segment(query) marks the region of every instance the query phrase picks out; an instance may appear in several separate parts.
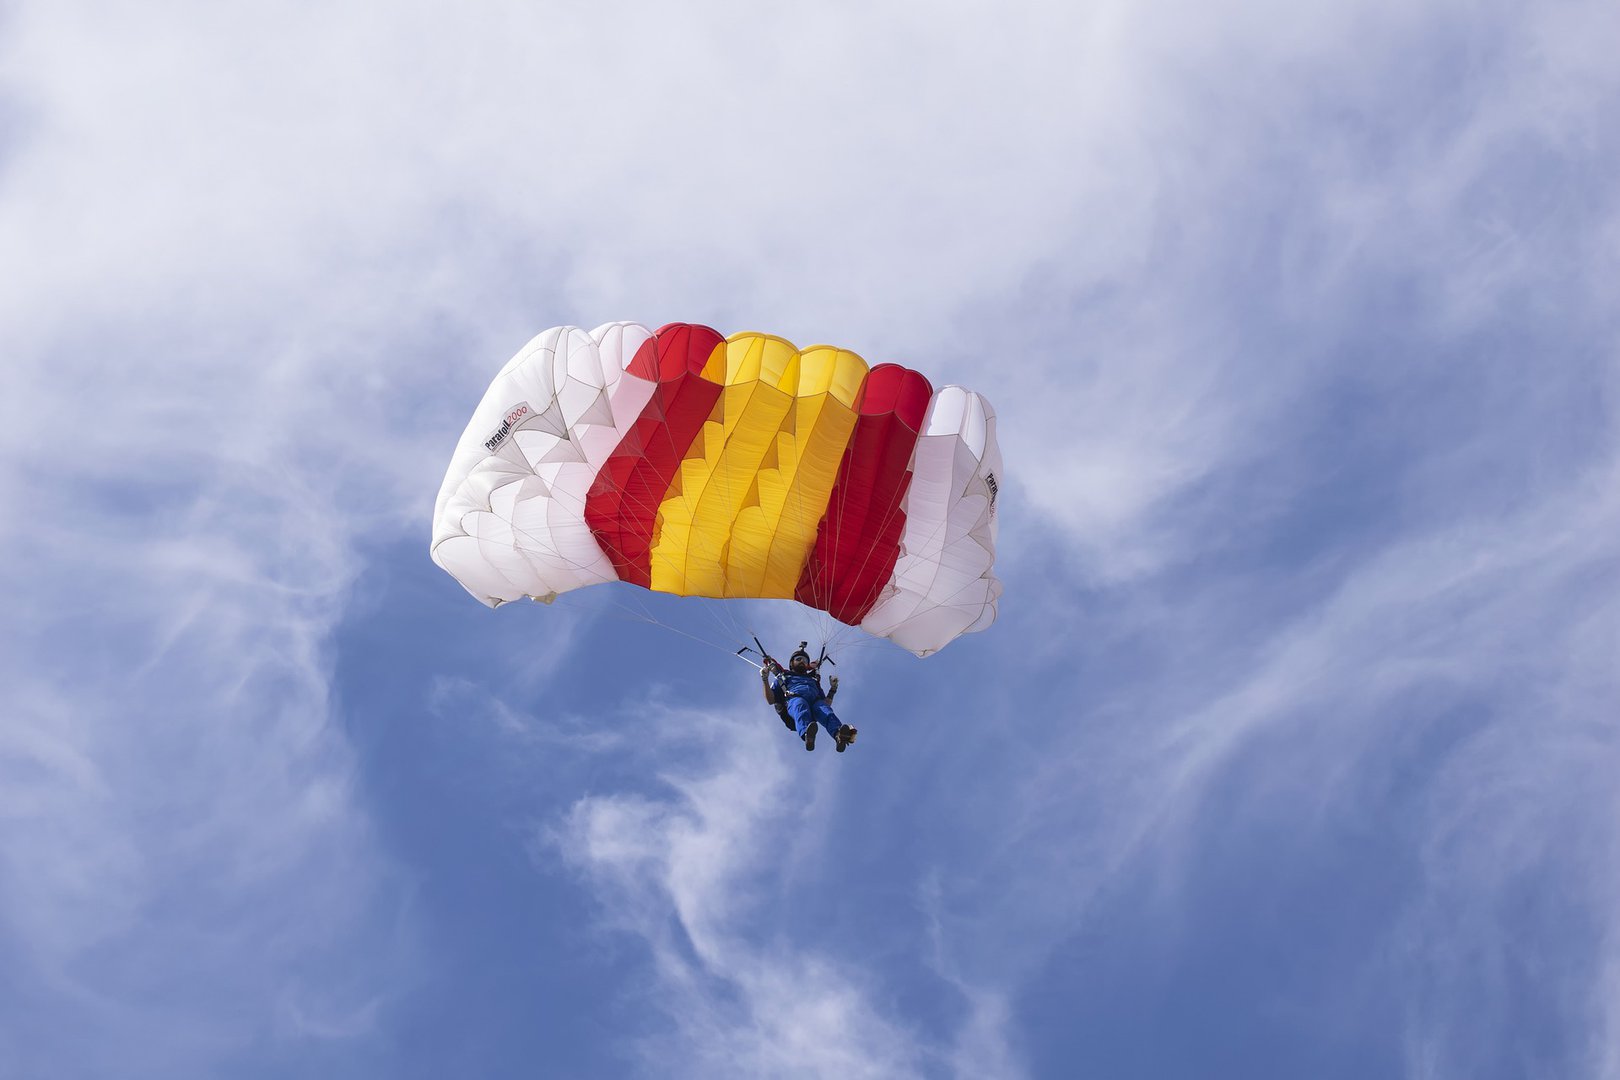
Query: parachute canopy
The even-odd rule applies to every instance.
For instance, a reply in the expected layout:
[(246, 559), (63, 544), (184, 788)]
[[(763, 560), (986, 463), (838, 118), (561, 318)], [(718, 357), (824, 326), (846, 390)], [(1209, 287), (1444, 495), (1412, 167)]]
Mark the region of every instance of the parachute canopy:
[(535, 336), (495, 377), (457, 445), (435, 506), (431, 556), (475, 597), (492, 606), (526, 596), (547, 601), (566, 591), (617, 580), (680, 596), (791, 598), (923, 656), (993, 621), (1002, 587), (993, 572), (1001, 464), (994, 411), (981, 395), (950, 385), (935, 392), (924, 375), (894, 363), (870, 367), (858, 354), (832, 346), (797, 347), (780, 337), (748, 332), (725, 338), (706, 326), (677, 323), (656, 330), (625, 321), (595, 328), (557, 327)]

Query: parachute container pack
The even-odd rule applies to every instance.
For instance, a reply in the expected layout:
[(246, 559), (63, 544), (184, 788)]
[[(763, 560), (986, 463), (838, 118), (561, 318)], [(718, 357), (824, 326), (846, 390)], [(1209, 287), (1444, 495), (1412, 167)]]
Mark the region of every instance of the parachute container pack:
[(435, 505), (431, 557), (479, 600), (491, 606), (526, 597), (548, 601), (569, 590), (617, 580), (680, 596), (790, 598), (923, 656), (994, 621), (1001, 585), (993, 573), (1001, 466), (994, 411), (981, 395), (957, 386), (934, 390), (924, 375), (894, 363), (871, 367), (856, 353), (825, 345), (801, 350), (779, 337), (749, 331), (726, 338), (704, 325), (675, 323), (658, 330), (623, 321), (595, 328), (555, 327), (536, 336), (496, 375), (457, 445)]

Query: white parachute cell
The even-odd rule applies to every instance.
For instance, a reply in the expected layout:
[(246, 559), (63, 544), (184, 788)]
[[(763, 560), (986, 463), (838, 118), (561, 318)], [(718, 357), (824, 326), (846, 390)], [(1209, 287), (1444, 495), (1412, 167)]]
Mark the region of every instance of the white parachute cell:
[(963, 633), (983, 629), (994, 620), (1002, 587), (993, 572), (997, 532), (996, 508), (1002, 467), (993, 409), (981, 395), (954, 385), (939, 389), (932, 398), (912, 459), (912, 477), (903, 508), (906, 515), (899, 558), (886, 593), (860, 624), (867, 633), (888, 638), (920, 656), (927, 656)]
[(587, 494), (601, 466), (649, 400), (654, 385), (624, 370), (652, 332), (639, 324), (618, 321), (587, 332), (577, 327), (556, 327), (535, 337), (509, 361), (491, 384), (458, 443), (435, 505), (432, 557), (478, 599), (491, 606), (527, 596), (547, 600), (565, 591), (618, 579), (584, 519)]

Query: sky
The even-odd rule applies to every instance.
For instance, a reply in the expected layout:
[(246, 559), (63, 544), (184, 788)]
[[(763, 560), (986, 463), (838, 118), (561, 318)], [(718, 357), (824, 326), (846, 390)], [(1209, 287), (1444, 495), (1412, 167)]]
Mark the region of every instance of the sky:
[[(573, 1077), (1620, 1078), (1620, 66), (1620, 9), (1608, 0), (1258, 0), (1037, 3), (237, 3), (0, 3), (0, 689), (0, 1077)], [(1001, 419), (1000, 619), (925, 661), (890, 646), (840, 654), (840, 713), (862, 731), (849, 754), (805, 753), (761, 702), (754, 675), (719, 651), (623, 615), (625, 602), (712, 638), (703, 613), (617, 586), (488, 611), (428, 559), (431, 507), (454, 443), (495, 371), (545, 326), (688, 321), (838, 345), (985, 393)], [(808, 634), (804, 612), (784, 603), (748, 615), (783, 648)]]

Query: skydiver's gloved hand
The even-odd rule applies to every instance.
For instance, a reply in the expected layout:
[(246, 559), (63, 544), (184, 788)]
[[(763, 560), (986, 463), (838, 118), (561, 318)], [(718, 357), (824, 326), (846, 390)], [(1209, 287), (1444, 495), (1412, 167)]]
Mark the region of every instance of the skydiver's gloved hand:
[(831, 689), (835, 691), (838, 688), (839, 680), (837, 675), (831, 675), (829, 681), (830, 690)]

